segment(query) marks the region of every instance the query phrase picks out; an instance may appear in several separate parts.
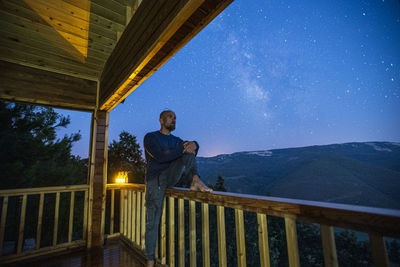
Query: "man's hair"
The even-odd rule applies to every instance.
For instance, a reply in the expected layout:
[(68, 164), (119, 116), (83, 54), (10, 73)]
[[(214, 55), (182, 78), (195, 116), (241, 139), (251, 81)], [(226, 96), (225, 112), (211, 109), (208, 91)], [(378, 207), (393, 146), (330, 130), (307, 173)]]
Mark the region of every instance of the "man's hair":
[(161, 112), (159, 118), (162, 119), (166, 114), (170, 112), (175, 113), (171, 110), (165, 110)]

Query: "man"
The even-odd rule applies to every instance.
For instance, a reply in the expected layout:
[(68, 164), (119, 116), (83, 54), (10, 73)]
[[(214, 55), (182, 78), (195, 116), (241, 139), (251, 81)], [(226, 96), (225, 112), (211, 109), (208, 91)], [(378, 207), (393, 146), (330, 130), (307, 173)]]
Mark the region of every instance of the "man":
[(175, 130), (176, 116), (174, 112), (170, 110), (166, 110), (161, 113), (159, 118), (161, 129), (158, 131), (147, 133), (144, 139), (145, 156), (147, 164), (146, 175), (146, 191), (145, 195), (146, 203), (146, 226), (145, 241), (147, 260), (148, 258), (147, 266), (154, 266), (155, 261), (154, 257), (159, 225), (162, 212), (163, 202), (166, 188), (177, 186), (190, 186), (191, 190), (206, 192), (213, 192), (200, 179), (198, 172), (195, 158), (199, 148), (197, 142), (193, 141), (184, 141), (170, 133)]

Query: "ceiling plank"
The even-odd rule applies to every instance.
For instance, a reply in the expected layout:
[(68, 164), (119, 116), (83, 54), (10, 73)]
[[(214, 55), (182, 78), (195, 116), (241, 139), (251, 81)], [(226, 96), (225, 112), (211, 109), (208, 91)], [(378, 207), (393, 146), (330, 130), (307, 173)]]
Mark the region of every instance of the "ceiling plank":
[(48, 105), (56, 107), (91, 111), (96, 108), (97, 82), (87, 80), (28, 67), (4, 61), (0, 61), (0, 98), (5, 100), (26, 102), (35, 104)]
[[(149, 21), (144, 20), (139, 29), (135, 25), (139, 19), (143, 17), (144, 10), (146, 10), (147, 6), (153, 4), (151, 0), (142, 2), (135, 14), (126, 28), (115, 48), (106, 63), (100, 81), (100, 109), (110, 111), (145, 80), (150, 76), (188, 42), (234, 0), (178, 0), (171, 10), (172, 1), (168, 1), (168, 5), (163, 6), (157, 13), (156, 18)], [(137, 42), (131, 42), (138, 34), (141, 39)], [(137, 33), (144, 28), (146, 30), (141, 34)]]

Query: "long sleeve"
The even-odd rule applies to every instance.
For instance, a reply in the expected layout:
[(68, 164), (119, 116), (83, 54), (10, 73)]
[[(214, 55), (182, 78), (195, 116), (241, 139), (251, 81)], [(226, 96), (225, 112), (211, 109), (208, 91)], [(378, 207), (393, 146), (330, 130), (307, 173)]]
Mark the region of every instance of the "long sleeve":
[(164, 146), (161, 144), (156, 136), (152, 134), (147, 134), (144, 139), (144, 146), (146, 153), (155, 160), (160, 163), (170, 162), (171, 161), (183, 155), (183, 142), (180, 138), (177, 142), (175, 147), (168, 147)]

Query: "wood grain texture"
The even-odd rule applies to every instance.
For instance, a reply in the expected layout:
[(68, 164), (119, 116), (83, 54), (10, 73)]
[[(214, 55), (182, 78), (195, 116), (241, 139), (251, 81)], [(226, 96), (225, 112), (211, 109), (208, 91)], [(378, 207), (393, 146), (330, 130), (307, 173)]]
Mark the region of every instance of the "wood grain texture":
[(322, 244), (324, 259), (324, 265), (328, 267), (338, 267), (338, 262), (337, 255), (336, 246), (333, 228), (332, 226), (323, 225), (322, 224), (320, 228), (321, 234)]
[[(104, 70), (100, 79), (100, 104), (102, 110), (111, 110), (145, 80), (157, 70), (225, 8), (233, 1), (189, 0), (177, 0), (169, 1), (165, 4), (166, 1), (149, 1), (142, 2), (131, 20), (104, 66)], [(142, 36), (138, 42), (133, 42), (137, 36)], [(138, 28), (137, 24), (144, 25)], [(192, 16), (197, 12), (196, 16)]]
[(0, 61), (0, 98), (5, 100), (26, 102), (40, 104), (46, 104), (57, 107), (81, 109), (82, 110), (90, 110), (95, 108), (96, 102), (97, 83), (95, 82), (82, 79), (61, 74), (57, 74), (20, 65), (3, 61)]
[[(240, 208), (247, 211), (258, 212), (273, 216), (284, 217), (285, 214), (294, 216), (299, 220), (339, 227), (365, 232), (373, 232), (378, 233), (384, 236), (400, 238), (400, 230), (398, 226), (400, 224), (400, 210), (395, 210), (340, 204), (311, 201), (261, 196), (222, 192), (214, 191), (214, 194), (192, 191), (185, 188), (174, 188), (166, 190), (166, 196), (171, 197), (200, 202), (232, 208)], [(124, 185), (124, 188), (135, 188), (133, 190), (144, 191), (146, 186), (138, 184), (131, 184), (129, 185)], [(120, 188), (120, 185), (114, 184), (108, 184), (108, 188)]]

